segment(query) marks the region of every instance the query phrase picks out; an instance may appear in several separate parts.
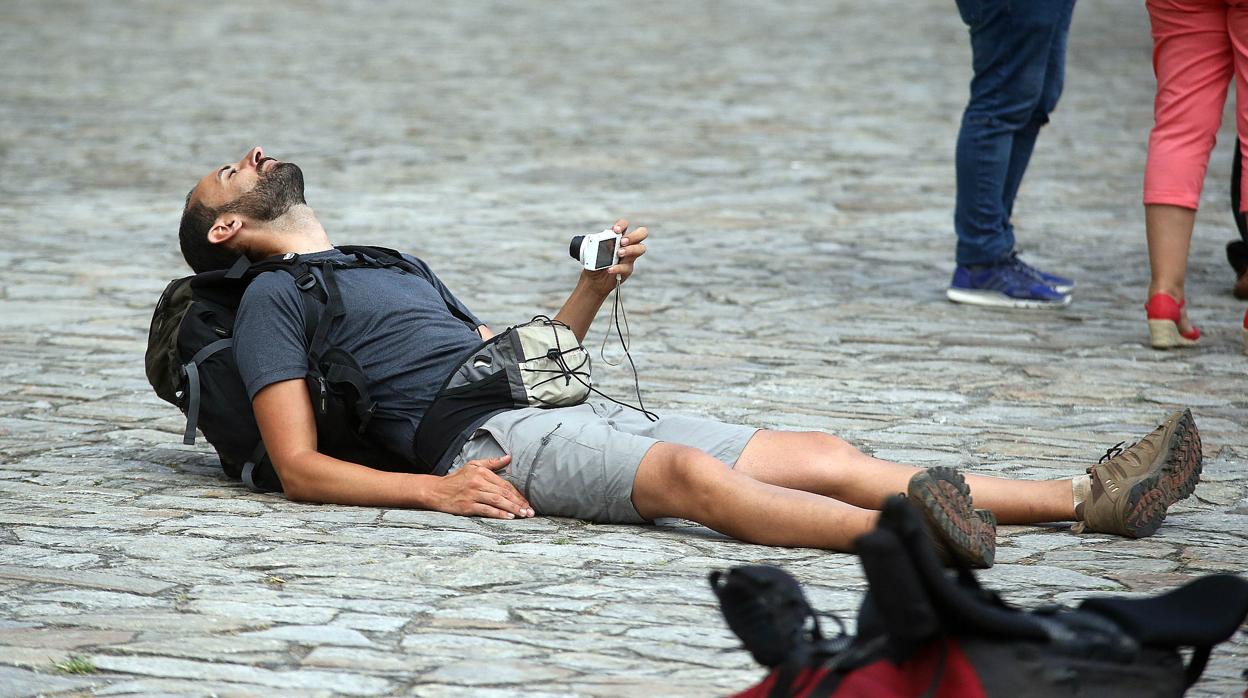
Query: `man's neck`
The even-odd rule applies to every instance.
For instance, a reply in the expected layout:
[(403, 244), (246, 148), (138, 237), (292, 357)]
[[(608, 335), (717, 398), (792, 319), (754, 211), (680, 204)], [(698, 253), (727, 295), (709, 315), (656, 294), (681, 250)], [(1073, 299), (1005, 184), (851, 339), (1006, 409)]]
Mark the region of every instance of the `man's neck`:
[(298, 205), (293, 207), (280, 217), (264, 225), (267, 233), (272, 233), (263, 237), (263, 243), (255, 251), (258, 257), (289, 253), (305, 254), (333, 249), (327, 234), (311, 208), (306, 205)]

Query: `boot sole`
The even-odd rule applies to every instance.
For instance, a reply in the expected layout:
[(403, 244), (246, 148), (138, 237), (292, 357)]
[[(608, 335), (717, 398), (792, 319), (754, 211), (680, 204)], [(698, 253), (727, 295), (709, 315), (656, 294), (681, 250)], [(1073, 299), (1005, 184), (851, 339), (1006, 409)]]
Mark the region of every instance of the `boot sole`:
[(1198, 428), (1189, 409), (1185, 409), (1170, 438), (1168, 457), (1161, 470), (1162, 475), (1159, 484), (1165, 493), (1168, 506), (1191, 495), (1199, 481), (1203, 466), (1202, 443)]
[(1171, 434), (1166, 447), (1167, 451), (1164, 463), (1157, 471), (1134, 484), (1128, 496), (1128, 512), (1125, 523), (1126, 535), (1132, 538), (1141, 538), (1153, 535), (1164, 520), (1168, 508), (1174, 503), (1191, 495), (1199, 481), (1203, 460), (1199, 432), (1189, 409), (1185, 409)]
[(990, 511), (974, 511), (969, 487), (962, 475), (953, 468), (937, 466), (918, 473), (911, 478), (907, 491), (908, 498), (921, 510), (928, 525), (943, 541), (954, 561), (973, 568), (986, 569), (994, 565), (996, 520)]

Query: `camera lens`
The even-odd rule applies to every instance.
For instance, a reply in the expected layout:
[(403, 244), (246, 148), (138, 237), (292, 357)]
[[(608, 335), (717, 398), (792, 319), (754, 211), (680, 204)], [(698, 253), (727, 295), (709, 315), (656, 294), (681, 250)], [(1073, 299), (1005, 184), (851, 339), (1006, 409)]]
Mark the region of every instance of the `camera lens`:
[(576, 260), (580, 261), (580, 252), (584, 235), (572, 236), (569, 252), (571, 257)]

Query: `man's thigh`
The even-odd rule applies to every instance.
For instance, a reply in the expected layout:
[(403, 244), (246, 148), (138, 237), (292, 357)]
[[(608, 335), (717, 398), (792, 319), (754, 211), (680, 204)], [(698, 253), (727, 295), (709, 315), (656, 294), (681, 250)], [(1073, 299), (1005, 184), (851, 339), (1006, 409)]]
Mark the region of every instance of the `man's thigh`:
[(511, 463), (498, 473), (524, 495), (538, 514), (571, 517), (606, 523), (641, 523), (645, 521), (636, 511), (631, 502), (633, 484), (638, 466), (648, 450), (657, 442), (651, 438), (616, 431), (586, 404), (574, 407), (549, 409), (528, 408), (504, 412), (489, 419), (471, 437), (451, 464), (451, 471), (463, 466), (467, 461), (511, 454)]
[(492, 417), (471, 437), (451, 464), (452, 471), (472, 460), (511, 454), (512, 462), (499, 474), (521, 491), (539, 514), (571, 517), (609, 523), (640, 523), (645, 521), (632, 504), (633, 485), (640, 462), (655, 443), (665, 441), (697, 448), (732, 466), (757, 430), (701, 418), (672, 415), (653, 423), (637, 412), (613, 405), (583, 404), (572, 408), (512, 410)]

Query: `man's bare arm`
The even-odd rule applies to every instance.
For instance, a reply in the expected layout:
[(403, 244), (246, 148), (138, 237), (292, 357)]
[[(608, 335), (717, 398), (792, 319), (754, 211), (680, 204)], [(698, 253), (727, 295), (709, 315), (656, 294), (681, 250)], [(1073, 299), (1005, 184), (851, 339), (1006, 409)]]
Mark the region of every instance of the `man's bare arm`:
[(613, 225), (613, 230), (624, 235), (620, 243), (618, 263), (606, 269), (597, 271), (582, 271), (575, 288), (554, 319), (563, 322), (571, 328), (579, 341), (583, 341), (597, 313), (605, 299), (615, 287), (617, 275), (621, 283), (631, 276), (636, 260), (646, 252), (644, 241), (649, 234), (645, 226), (628, 233), (628, 220), (620, 219)]
[(270, 458), (282, 482), (285, 494), (290, 500), (369, 506), (415, 508), (494, 518), (532, 517), (532, 507), (514, 487), (492, 471), (507, 465), (510, 457), (471, 462), (451, 475), (440, 476), (385, 472), (327, 456), (317, 451), (315, 420), (305, 382), (301, 378), (273, 383), (258, 392), (253, 401), (254, 412)]

